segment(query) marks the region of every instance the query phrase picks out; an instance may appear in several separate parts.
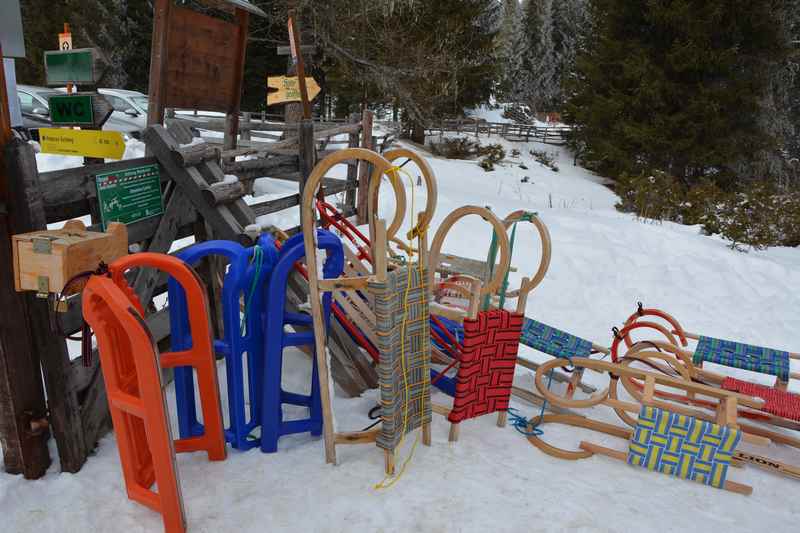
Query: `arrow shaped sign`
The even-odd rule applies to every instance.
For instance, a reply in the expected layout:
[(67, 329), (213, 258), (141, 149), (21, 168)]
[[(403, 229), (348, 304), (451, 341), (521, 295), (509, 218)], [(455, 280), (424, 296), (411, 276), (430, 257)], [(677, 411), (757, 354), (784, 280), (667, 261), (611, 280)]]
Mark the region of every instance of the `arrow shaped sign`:
[[(268, 91), (272, 91), (267, 93), (267, 105), (272, 105), (284, 103), (301, 101), (301, 97), (299, 83), (299, 79), (296, 77), (278, 76), (280, 77), (268, 77)], [(310, 101), (317, 97), (322, 90), (313, 77), (306, 77), (306, 82), (308, 90), (308, 96)]]

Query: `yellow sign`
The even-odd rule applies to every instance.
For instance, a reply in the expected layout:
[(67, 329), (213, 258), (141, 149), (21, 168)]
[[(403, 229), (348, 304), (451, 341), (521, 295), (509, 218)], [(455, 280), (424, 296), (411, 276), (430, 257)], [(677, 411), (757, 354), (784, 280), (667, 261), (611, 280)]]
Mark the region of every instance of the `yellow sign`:
[[(267, 105), (272, 105), (290, 102), (301, 101), (301, 98), (298, 77), (291, 77), (282, 76), (278, 77), (268, 77), (268, 82)], [(306, 81), (309, 101), (312, 101), (321, 92), (321, 88), (312, 77), (306, 77)], [(276, 88), (277, 92), (268, 92)]]
[(43, 128), (39, 130), (40, 136), (40, 143), (43, 153), (113, 159), (122, 159), (125, 151), (125, 143), (121, 133), (113, 131), (101, 131)]

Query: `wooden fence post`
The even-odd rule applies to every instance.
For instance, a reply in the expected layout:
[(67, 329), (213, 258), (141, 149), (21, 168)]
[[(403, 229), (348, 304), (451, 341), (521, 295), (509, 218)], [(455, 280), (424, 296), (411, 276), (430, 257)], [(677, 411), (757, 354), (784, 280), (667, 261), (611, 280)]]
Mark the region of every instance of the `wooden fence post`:
[(245, 127), (241, 129), (240, 138), (244, 141), (251, 141), (251, 131), (249, 126), (251, 125), (251, 112), (243, 112), (243, 118), (242, 122)]
[[(351, 214), (355, 212), (356, 206), (356, 186), (358, 178), (358, 164), (354, 162), (348, 165), (347, 172), (347, 178), (348, 189), (345, 195), (345, 205), (344, 212)], [(349, 134), (348, 148), (356, 148), (359, 144), (359, 132)], [(350, 115), (350, 122), (354, 124), (360, 122), (360, 117), (358, 113), (354, 113)]]
[[(31, 337), (31, 346), (41, 363), (47, 394), (50, 426), (57, 441), (62, 471), (75, 473), (80, 470), (94, 446), (96, 439), (111, 426), (103, 390), (91, 396), (100, 414), (96, 417), (82, 409), (78, 396), (79, 390), (73, 386), (73, 372), (65, 340), (55, 332), (49, 302), (38, 298), (32, 293), (24, 294), (24, 304), (21, 314), (26, 318)], [(19, 139), (11, 144), (7, 153), (11, 156), (9, 169), (17, 178), (11, 184), (9, 192), (15, 206), (13, 230), (17, 233), (46, 229), (46, 217), (33, 148)], [(91, 415), (93, 435), (87, 435), (84, 421)], [(102, 381), (98, 384), (102, 389)]]
[[(314, 123), (313, 119), (303, 119), (299, 124), (298, 130), (299, 152), (299, 171), (300, 175), (299, 186), (300, 197), (302, 197), (306, 181), (310, 175), (316, 163), (316, 145), (314, 137)], [(324, 187), (321, 184), (317, 198), (324, 199)]]
[(50, 464), (47, 442), (49, 435), (46, 425), (36, 424), (38, 429), (34, 431), (33, 423), (46, 418), (47, 411), (38, 358), (32, 346), (32, 341), (26, 318), (24, 298), (15, 291), (12, 252), (11, 235), (17, 232), (12, 216), (16, 207), (10, 200), (9, 190), (11, 179), (12, 136), (4, 75), (0, 68), (0, 308), (3, 312), (0, 322), (0, 447), (2, 447), (5, 470), (11, 474), (23, 474), (28, 480), (43, 477)]
[[(369, 184), (371, 172), (371, 166), (365, 161), (360, 161), (359, 172), (357, 198), (357, 224), (361, 225), (367, 223), (368, 198)], [(365, 110), (362, 115), (362, 148), (368, 149), (372, 150), (373, 128), (373, 114), (370, 110)]]

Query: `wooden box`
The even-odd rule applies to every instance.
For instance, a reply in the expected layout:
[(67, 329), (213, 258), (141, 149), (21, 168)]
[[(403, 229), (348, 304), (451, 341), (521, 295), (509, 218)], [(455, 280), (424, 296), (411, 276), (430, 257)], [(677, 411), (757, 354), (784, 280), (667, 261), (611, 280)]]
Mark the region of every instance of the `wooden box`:
[(106, 233), (89, 232), (81, 221), (74, 220), (67, 222), (63, 229), (32, 232), (13, 236), (13, 254), (15, 278), (15, 287), (17, 291), (35, 291), (40, 294), (59, 293), (69, 279), (82, 272), (96, 269), (101, 261), (108, 264), (128, 253), (127, 227), (123, 224), (111, 222)]

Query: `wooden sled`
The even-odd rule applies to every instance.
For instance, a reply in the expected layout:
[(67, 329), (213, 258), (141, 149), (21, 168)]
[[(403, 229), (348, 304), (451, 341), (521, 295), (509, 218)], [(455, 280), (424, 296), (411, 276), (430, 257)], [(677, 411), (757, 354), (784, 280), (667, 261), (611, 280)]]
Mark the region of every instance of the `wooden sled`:
[[(624, 413), (626, 419), (634, 429), (619, 427), (574, 415), (548, 415), (531, 421), (532, 427), (544, 423), (559, 423), (591, 429), (622, 438), (629, 438), (640, 424), (640, 419), (631, 417), (629, 413), (641, 413), (642, 406), (653, 407), (669, 413), (740, 430), (742, 442), (764, 446), (770, 443), (797, 445), (797, 441), (781, 432), (772, 431), (759, 426), (741, 423), (737, 416), (739, 406), (758, 408), (762, 402), (748, 396), (706, 385), (693, 383), (654, 372), (650, 372), (614, 363), (584, 358), (575, 358), (571, 360), (555, 359), (544, 364), (537, 370), (535, 381), (538, 391), (549, 402), (561, 408), (579, 409), (602, 405), (612, 408), (617, 414)], [(547, 386), (547, 374), (557, 368), (562, 368), (569, 365), (609, 373), (611, 378), (609, 387), (602, 392), (585, 399), (570, 398), (553, 393)], [(583, 443), (580, 450), (574, 451), (561, 449), (545, 442), (538, 436), (532, 435), (527, 438), (535, 446), (547, 454), (562, 459), (577, 460), (589, 457), (595, 453), (603, 453), (619, 459), (621, 452)], [(745, 463), (789, 477), (800, 480), (800, 469), (760, 455), (737, 451), (733, 452), (734, 464)], [(663, 401), (657, 396), (657, 386), (685, 391), (715, 407), (713, 413)], [(645, 384), (639, 403), (618, 400), (612, 392), (618, 380), (633, 379)]]
[[(612, 360), (629, 366), (637, 363), (669, 375), (678, 376), (686, 380), (714, 386), (759, 398), (764, 402), (760, 409), (742, 409), (738, 416), (800, 431), (800, 396), (786, 391), (789, 379), (797, 379), (800, 375), (789, 370), (790, 361), (800, 359), (799, 355), (765, 348), (753, 347), (740, 343), (715, 339), (686, 332), (672, 316), (659, 310), (640, 307), (626, 322), (624, 328), (616, 333), (612, 348)], [(703, 368), (703, 364), (708, 359), (723, 365), (726, 360), (737, 368), (776, 375), (775, 387), (767, 387), (732, 378)], [(691, 393), (683, 395), (662, 391), (656, 391), (660, 397), (687, 404), (703, 407), (704, 403), (695, 399)], [(634, 342), (631, 333), (638, 331), (656, 331), (662, 336), (662, 340), (645, 340)], [(641, 396), (641, 383), (625, 378), (622, 382), (625, 389), (635, 397)], [(758, 356), (749, 357), (748, 349), (754, 353), (766, 354), (768, 364), (761, 364)], [(685, 349), (690, 340), (698, 341), (694, 352)], [(628, 349), (624, 355), (620, 354), (623, 343)], [(658, 321), (645, 317), (655, 317)]]
[[(374, 235), (370, 249), (372, 270), (353, 269), (351, 276), (334, 279), (320, 279), (316, 254), (306, 254), (312, 316), (321, 393), (326, 462), (336, 464), (336, 446), (346, 444), (376, 443), (384, 449), (386, 474), (393, 475), (395, 467), (395, 445), (404, 435), (417, 427), (421, 427), (423, 444), (430, 445), (430, 387), (427, 366), (430, 360), (429, 348), (425, 354), (426, 341), (429, 335), (426, 329), (419, 343), (421, 353), (416, 354), (423, 371), (421, 378), (412, 388), (404, 391), (400, 400), (402, 408), (408, 409), (409, 401), (414, 400), (414, 426), (407, 427), (404, 421), (399, 432), (396, 418), (386, 417), (387, 410), (397, 412), (394, 402), (382, 402), (382, 425), (379, 429), (357, 432), (336, 431), (332, 403), (332, 384), (326, 343), (327, 339), (322, 313), (322, 292), (333, 292), (337, 302), (343, 301), (338, 296), (343, 292), (369, 294), (372, 307), (366, 307), (373, 315), (378, 325), (374, 329), (382, 363), (385, 351), (405, 345), (402, 334), (398, 337), (396, 330), (382, 331), (379, 316), (384, 314), (393, 297), (396, 304), (399, 291), (391, 292), (392, 275), (403, 270), (388, 262), (387, 230), (385, 221), (377, 219), (373, 209), (369, 218)], [(316, 192), (325, 174), (334, 166), (348, 160), (361, 160), (372, 164), (373, 168), (370, 184), (373, 195), (385, 173), (394, 173), (393, 180), (399, 180), (391, 163), (377, 153), (359, 147), (335, 152), (324, 159), (314, 168), (303, 191), (302, 206), (302, 224), (306, 250), (315, 250), (316, 222), (313, 216)], [(426, 301), (422, 301), (414, 312), (424, 316), (424, 326), (428, 322)], [(397, 368), (381, 366), (381, 380), (387, 374), (391, 380)], [(425, 231), (418, 231), (419, 249), (425, 249)], [(396, 217), (391, 227), (398, 229), (403, 219)], [(424, 273), (425, 254), (420, 257), (419, 270)], [(412, 272), (410, 267), (405, 270), (406, 279), (411, 283)], [(382, 380), (381, 385), (382, 398), (387, 387)], [(424, 282), (424, 275), (420, 274), (419, 282)], [(401, 371), (405, 373), (407, 369), (403, 365)], [(409, 372), (419, 371), (413, 367)]]

